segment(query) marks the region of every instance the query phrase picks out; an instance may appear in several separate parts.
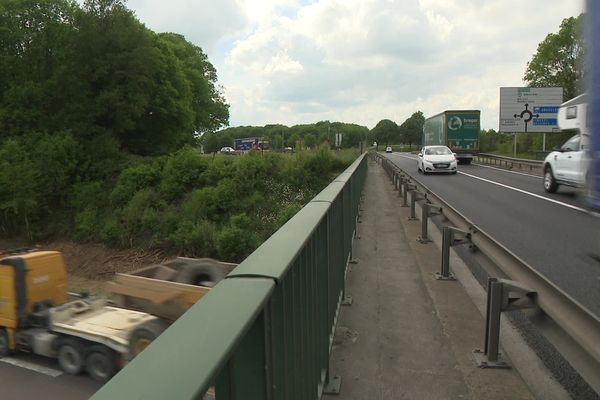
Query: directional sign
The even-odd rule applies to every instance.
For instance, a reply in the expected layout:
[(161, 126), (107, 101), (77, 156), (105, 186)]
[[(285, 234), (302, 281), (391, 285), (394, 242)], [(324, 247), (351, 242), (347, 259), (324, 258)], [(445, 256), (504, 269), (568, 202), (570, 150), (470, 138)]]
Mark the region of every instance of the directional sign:
[(559, 87), (545, 88), (511, 87), (500, 88), (500, 115), (499, 124), (500, 132), (508, 133), (531, 132), (560, 132), (557, 122), (557, 117), (558, 109), (563, 100), (563, 89)]

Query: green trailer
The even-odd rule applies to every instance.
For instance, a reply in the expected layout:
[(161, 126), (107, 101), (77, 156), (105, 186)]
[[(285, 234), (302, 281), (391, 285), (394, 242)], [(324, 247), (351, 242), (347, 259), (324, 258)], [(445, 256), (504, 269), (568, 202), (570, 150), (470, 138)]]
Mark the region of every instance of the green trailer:
[(456, 154), (460, 163), (469, 164), (475, 155), (479, 153), (480, 117), (480, 110), (447, 110), (443, 112), (426, 119), (423, 127), (422, 146), (435, 145), (446, 145)]

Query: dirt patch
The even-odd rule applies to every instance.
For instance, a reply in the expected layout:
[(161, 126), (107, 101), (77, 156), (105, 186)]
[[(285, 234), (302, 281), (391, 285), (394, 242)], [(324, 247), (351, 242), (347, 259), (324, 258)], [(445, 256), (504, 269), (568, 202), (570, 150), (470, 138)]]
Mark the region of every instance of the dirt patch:
[[(41, 250), (53, 250), (62, 252), (66, 264), (70, 282), (70, 290), (75, 291), (86, 290), (94, 294), (103, 293), (104, 282), (111, 280), (115, 273), (128, 272), (138, 269), (144, 266), (162, 262), (174, 256), (166, 253), (162, 250), (116, 249), (100, 244), (82, 244), (70, 241), (53, 241), (28, 247), (34, 247)], [(11, 249), (28, 246), (27, 244), (3, 239), (0, 243), (0, 249)]]
[(68, 241), (63, 242), (53, 242), (39, 246), (42, 250), (54, 250), (62, 252), (66, 263), (69, 275), (95, 280), (110, 280), (116, 272), (129, 272), (140, 268), (144, 266), (161, 262), (170, 257), (161, 250), (144, 251), (137, 249), (114, 249), (101, 244), (81, 244)]

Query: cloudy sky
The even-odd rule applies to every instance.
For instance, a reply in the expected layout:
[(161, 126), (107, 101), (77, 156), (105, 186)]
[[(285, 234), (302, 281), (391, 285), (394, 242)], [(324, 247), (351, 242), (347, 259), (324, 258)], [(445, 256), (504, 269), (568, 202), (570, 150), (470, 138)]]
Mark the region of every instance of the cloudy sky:
[(181, 33), (190, 41), (203, 48), (216, 68), (230, 108), (230, 125), (264, 125), (272, 122), (290, 125), (328, 120), (358, 123), (372, 128), (380, 119), (389, 118), (400, 124), (418, 109), (428, 116), (447, 109), (482, 109), (482, 128), (498, 128), (499, 86), (521, 86), (526, 63), (548, 33), (556, 32), (563, 18), (578, 15), (583, 9), (583, 0), (290, 0), (169, 0), (129, 0), (127, 4), (148, 27), (158, 32), (169, 31)]

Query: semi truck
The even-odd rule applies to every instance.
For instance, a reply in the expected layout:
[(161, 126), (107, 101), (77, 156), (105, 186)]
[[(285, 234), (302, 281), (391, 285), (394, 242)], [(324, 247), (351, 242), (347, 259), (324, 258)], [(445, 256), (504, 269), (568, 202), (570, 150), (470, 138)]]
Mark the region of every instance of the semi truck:
[(435, 145), (444, 145), (448, 147), (455, 153), (460, 164), (469, 164), (475, 155), (479, 153), (480, 121), (480, 110), (446, 110), (425, 120), (423, 128), (422, 141), (422, 146)]
[(269, 143), (266, 139), (259, 137), (250, 137), (248, 138), (240, 138), (234, 139), (234, 147), (235, 151), (242, 152), (253, 150), (269, 150)]
[(61, 369), (70, 374), (78, 374), (86, 370), (93, 379), (106, 382), (124, 365), (143, 350), (173, 322), (229, 272), (236, 265), (222, 263), (209, 259), (177, 259), (162, 264), (144, 268), (131, 274), (120, 274), (110, 286), (115, 300), (78, 296), (73, 300), (67, 290), (67, 275), (65, 263), (60, 252), (19, 250), (0, 256), (0, 358), (15, 352), (26, 352), (57, 359)]

